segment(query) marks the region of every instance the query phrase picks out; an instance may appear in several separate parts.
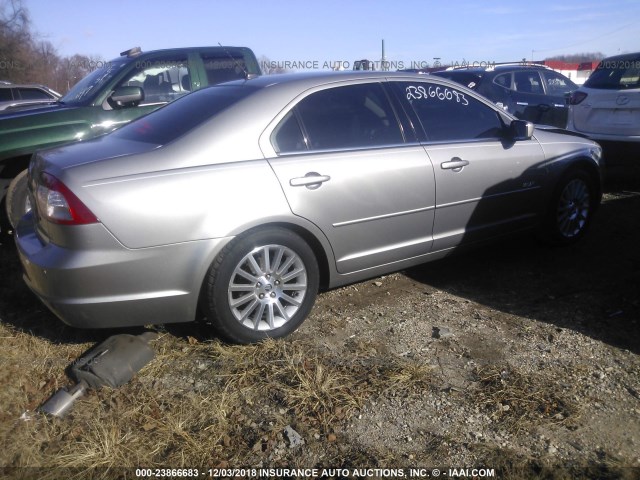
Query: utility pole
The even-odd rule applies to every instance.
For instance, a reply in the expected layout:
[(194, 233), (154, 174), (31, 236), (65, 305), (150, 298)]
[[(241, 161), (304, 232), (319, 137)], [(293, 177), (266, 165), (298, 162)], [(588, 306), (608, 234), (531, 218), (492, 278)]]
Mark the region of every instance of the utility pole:
[(389, 69), (388, 65), (387, 65), (385, 53), (385, 42), (383, 38), (382, 40), (382, 49), (381, 66), (381, 70), (384, 71), (388, 71)]

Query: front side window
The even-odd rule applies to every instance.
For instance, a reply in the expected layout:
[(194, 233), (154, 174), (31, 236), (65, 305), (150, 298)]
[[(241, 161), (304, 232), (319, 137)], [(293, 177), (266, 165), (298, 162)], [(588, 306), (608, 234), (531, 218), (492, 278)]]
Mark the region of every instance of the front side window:
[(503, 124), (498, 113), (493, 109), (463, 91), (447, 86), (424, 82), (397, 82), (394, 88), (411, 106), (420, 121), (429, 141), (439, 142), (466, 141), (480, 139), (499, 138), (503, 133)]
[(295, 107), (308, 136), (309, 149), (316, 150), (354, 148), (362, 148), (403, 143), (403, 138), (398, 121), (380, 82), (354, 85), (335, 87), (315, 92), (304, 99)]
[(548, 94), (551, 95), (563, 96), (564, 95), (570, 93), (578, 87), (567, 78), (560, 74), (556, 72), (552, 71), (544, 71), (543, 74)]
[(186, 56), (182, 57), (159, 58), (137, 61), (135, 70), (121, 81), (118, 87), (131, 86), (137, 86), (142, 88), (144, 92), (144, 100), (140, 103), (142, 105), (172, 102), (190, 91), (190, 73)]

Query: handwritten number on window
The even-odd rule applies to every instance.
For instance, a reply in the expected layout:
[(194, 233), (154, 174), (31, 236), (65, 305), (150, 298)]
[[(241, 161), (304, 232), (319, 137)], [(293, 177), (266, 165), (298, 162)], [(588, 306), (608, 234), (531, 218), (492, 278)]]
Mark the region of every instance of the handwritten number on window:
[(469, 105), (469, 102), (463, 93), (445, 87), (437, 86), (429, 86), (427, 90), (424, 86), (406, 86), (406, 96), (408, 100), (422, 100), (434, 99), (442, 101), (452, 101), (454, 100), (458, 103), (465, 106)]

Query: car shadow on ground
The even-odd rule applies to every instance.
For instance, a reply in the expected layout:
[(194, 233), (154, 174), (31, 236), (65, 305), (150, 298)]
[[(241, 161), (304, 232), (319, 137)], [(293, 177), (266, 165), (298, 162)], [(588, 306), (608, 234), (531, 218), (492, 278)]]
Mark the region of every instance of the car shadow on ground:
[(605, 201), (597, 212), (589, 232), (578, 244), (568, 247), (551, 247), (540, 243), (530, 236), (506, 239), (499, 242), (412, 269), (405, 272), (412, 279), (470, 300), (498, 311), (552, 324), (558, 327), (575, 330), (612, 346), (640, 353), (640, 236), (640, 176), (624, 176), (609, 180), (605, 186)]

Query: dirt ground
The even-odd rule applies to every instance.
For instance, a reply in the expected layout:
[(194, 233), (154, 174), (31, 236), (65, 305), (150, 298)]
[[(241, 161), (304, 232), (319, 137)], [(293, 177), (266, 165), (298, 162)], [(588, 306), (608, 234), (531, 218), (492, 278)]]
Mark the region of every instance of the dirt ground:
[(351, 478), (362, 468), (383, 479), (408, 473), (410, 468), (425, 468), (423, 479), (438, 467), (444, 476), (460, 476), (462, 468), (486, 469), (495, 478), (640, 478), (640, 175), (634, 166), (608, 178), (605, 198), (586, 239), (572, 248), (549, 248), (527, 237), (506, 241), (405, 271), (321, 294), (307, 322), (288, 339), (245, 347), (228, 346), (213, 338), (205, 323), (159, 327), (160, 338), (152, 343), (157, 357), (128, 384), (116, 390), (90, 391), (64, 420), (50, 419), (34, 411), (40, 403), (69, 382), (63, 370), (86, 349), (117, 331), (79, 331), (64, 326), (23, 286), (13, 244), (4, 239), (0, 248), (0, 473), (18, 478), (137, 478), (134, 468), (197, 468), (208, 473), (227, 473), (230, 468), (304, 468), (347, 469), (341, 473), (326, 471), (324, 477)]

